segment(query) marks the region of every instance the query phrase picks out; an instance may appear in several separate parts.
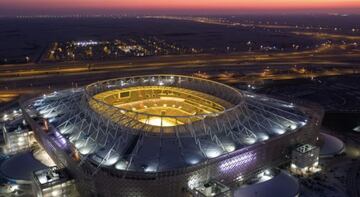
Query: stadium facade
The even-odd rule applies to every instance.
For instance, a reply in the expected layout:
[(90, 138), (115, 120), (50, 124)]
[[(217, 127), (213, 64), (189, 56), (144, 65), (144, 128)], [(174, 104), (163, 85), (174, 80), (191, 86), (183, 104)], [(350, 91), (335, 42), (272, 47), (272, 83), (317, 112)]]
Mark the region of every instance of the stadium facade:
[(97, 82), (82, 88), (63, 90), (21, 102), (21, 107), (25, 118), (34, 131), (35, 137), (55, 162), (59, 168), (66, 168), (75, 181), (77, 188), (81, 196), (186, 196), (202, 185), (215, 180), (230, 187), (239, 181), (243, 181), (264, 170), (290, 161), (291, 151), (300, 144), (317, 144), (318, 130), (322, 116), (313, 106), (299, 105), (264, 96), (242, 91), (220, 83), (195, 77), (175, 75), (150, 75), (114, 79)]

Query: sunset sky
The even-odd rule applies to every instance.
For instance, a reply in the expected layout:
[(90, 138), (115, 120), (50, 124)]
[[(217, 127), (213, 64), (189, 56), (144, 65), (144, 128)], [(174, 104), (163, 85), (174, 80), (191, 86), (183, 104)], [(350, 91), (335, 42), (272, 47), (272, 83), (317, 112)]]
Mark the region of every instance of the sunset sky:
[(181, 10), (185, 11), (190, 10), (202, 10), (217, 11), (226, 13), (227, 10), (235, 11), (240, 10), (244, 11), (259, 10), (269, 11), (273, 10), (282, 11), (296, 10), (303, 11), (312, 10), (316, 11), (323, 10), (346, 10), (355, 11), (360, 9), (360, 0), (256, 0), (191, 0), (0, 0), (0, 11), (12, 10), (25, 11), (35, 11), (44, 10), (58, 12), (69, 10), (106, 10), (119, 10), (123, 11), (130, 10), (162, 10), (166, 11), (173, 10)]

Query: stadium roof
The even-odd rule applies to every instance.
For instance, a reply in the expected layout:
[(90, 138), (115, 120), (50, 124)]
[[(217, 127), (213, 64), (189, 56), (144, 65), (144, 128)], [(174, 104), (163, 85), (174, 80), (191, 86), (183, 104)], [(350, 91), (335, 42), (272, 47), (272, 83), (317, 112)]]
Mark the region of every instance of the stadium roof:
[[(287, 132), (293, 132), (306, 124), (307, 120), (306, 116), (296, 108), (294, 104), (285, 102), (264, 96), (241, 91), (220, 83), (194, 77), (175, 75), (153, 75), (149, 76), (139, 76), (101, 81), (90, 85), (84, 88), (64, 90), (40, 97), (34, 100), (28, 105), (30, 110), (37, 112), (43, 117), (48, 119), (56, 129), (55, 136), (65, 142), (70, 142), (79, 150), (82, 159), (89, 160), (99, 167), (113, 167), (119, 170), (124, 170), (144, 172), (158, 172), (176, 169), (195, 165), (208, 160), (259, 142), (263, 142), (273, 137), (281, 135)], [(160, 115), (114, 106), (95, 96), (108, 91), (114, 91), (127, 88), (146, 87), (154, 87), (175, 88), (198, 92), (204, 95), (211, 95), (210, 100), (215, 101), (223, 106), (222, 110), (209, 113), (204, 113), (176, 116), (178, 115)], [(171, 117), (184, 123), (170, 126), (154, 125), (138, 120), (143, 116), (150, 118), (157, 117), (161, 119)]]

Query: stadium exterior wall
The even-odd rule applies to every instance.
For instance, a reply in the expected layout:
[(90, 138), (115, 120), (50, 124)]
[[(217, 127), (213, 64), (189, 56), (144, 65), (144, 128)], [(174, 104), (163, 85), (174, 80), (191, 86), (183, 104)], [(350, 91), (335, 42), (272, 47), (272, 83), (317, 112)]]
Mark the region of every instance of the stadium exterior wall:
[[(240, 175), (245, 180), (256, 173), (264, 169), (276, 166), (289, 161), (291, 148), (299, 144), (306, 143), (315, 144), (318, 133), (315, 128), (304, 128), (298, 131), (269, 141), (263, 144), (259, 144), (246, 148), (240, 150), (216, 159), (205, 164), (189, 169), (160, 173), (154, 173), (153, 175), (145, 176), (142, 174), (136, 174), (129, 172), (124, 174), (123, 171), (103, 168), (97, 172), (94, 178), (94, 185), (98, 196), (125, 196), (132, 197), (145, 196), (150, 197), (167, 196), (185, 196), (188, 186), (196, 186), (197, 183), (204, 183), (212, 179), (216, 179), (226, 184), (231, 185)], [(245, 155), (249, 155), (255, 157), (240, 165), (241, 159), (240, 158)], [(88, 168), (87, 172), (93, 172), (91, 164), (87, 164), (84, 168)], [(230, 163), (225, 171), (221, 167), (226, 163)]]

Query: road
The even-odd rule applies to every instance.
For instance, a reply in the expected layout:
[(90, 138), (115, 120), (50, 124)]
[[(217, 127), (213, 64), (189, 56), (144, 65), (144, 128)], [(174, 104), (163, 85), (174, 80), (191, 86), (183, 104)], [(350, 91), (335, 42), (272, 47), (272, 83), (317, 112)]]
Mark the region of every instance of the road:
[[(237, 75), (233, 75), (217, 78), (225, 83), (235, 83), (247, 81), (262, 80), (279, 80), (299, 78), (311, 78), (319, 76), (327, 76), (360, 73), (358, 66), (360, 61), (360, 53), (339, 44), (322, 45), (317, 48), (301, 51), (279, 52), (274, 52), (266, 54), (258, 52), (243, 52), (232, 54), (210, 54), (190, 55), (166, 56), (139, 58), (129, 58), (117, 61), (108, 62), (80, 62), (27, 64), (7, 65), (0, 65), (0, 102), (7, 102), (13, 100), (19, 95), (38, 92), (58, 88), (72, 87), (82, 85), (98, 80), (115, 77), (137, 74), (170, 73), (183, 74), (192, 74), (198, 71), (217, 73), (229, 72), (242, 73)], [(301, 67), (310, 67), (310, 71), (302, 72), (293, 72), (294, 65)], [(264, 72), (269, 68), (271, 72)]]
[(339, 51), (338, 46), (336, 45), (325, 45), (318, 48), (309, 50), (290, 52), (280, 52), (268, 54), (243, 52), (234, 54), (210, 54), (192, 55), (170, 56), (143, 58), (130, 58), (114, 62), (94, 62), (88, 63), (80, 62), (66, 63), (32, 64), (10, 65), (4, 65), (0, 66), (0, 79), (4, 81), (9, 78), (40, 75), (59, 74), (76, 73), (94, 71), (111, 71), (119, 69), (136, 70), (150, 69), (153, 70), (165, 68), (182, 68), (215, 67), (225, 66), (230, 67), (239, 67), (259, 64), (264, 65), (291, 65), (295, 64), (300, 65), (306, 65), (313, 64), (325, 66), (332, 66), (336, 65), (341, 66), (350, 66), (354, 64), (353, 61), (360, 58), (360, 54), (352, 51)]

